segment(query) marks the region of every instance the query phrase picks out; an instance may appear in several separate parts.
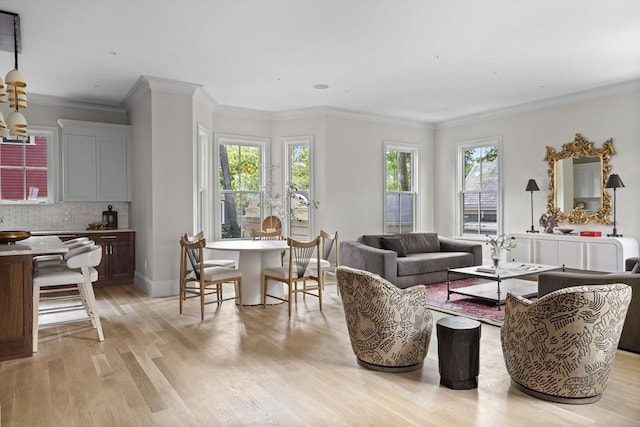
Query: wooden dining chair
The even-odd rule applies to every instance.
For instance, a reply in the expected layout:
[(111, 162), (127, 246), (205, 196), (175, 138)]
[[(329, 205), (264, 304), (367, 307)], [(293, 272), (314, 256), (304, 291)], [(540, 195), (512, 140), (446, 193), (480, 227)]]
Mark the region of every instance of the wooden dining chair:
[[(320, 265), (320, 270), (323, 277), (323, 285), (326, 286), (327, 282), (326, 277), (329, 276), (335, 279), (336, 269), (340, 264), (339, 251), (339, 235), (337, 231), (335, 233), (331, 234), (321, 229), (320, 234), (321, 243), (320, 248), (321, 252)], [(317, 268), (316, 262), (315, 258), (310, 258), (310, 268)], [(332, 252), (335, 260), (334, 264), (331, 262)], [(338, 284), (335, 281), (330, 284)]]
[(281, 228), (270, 231), (264, 231), (260, 230), (252, 229), (252, 236), (254, 240), (283, 240), (282, 232)]
[[(310, 258), (315, 257), (316, 265), (320, 265), (320, 236), (308, 242), (301, 242), (287, 237), (287, 243), (289, 247), (288, 254), (288, 263), (282, 267), (270, 268), (264, 270), (263, 275), (262, 290), (263, 298), (263, 307), (266, 307), (267, 297), (273, 298), (277, 300), (288, 302), (288, 314), (291, 318), (292, 301), (297, 293), (313, 296), (319, 298), (319, 308), (322, 312), (322, 291), (323, 287), (322, 274), (319, 274), (317, 269), (310, 268)], [(269, 280), (278, 281), (284, 283), (288, 288), (287, 298), (272, 295), (267, 293), (268, 288), (267, 285)], [(308, 281), (315, 282), (315, 285), (310, 285)]]
[(262, 231), (272, 231), (280, 229), (281, 230), (282, 229), (282, 225), (281, 221), (277, 216), (271, 215), (265, 218), (262, 222), (261, 227), (262, 227)]
[[(180, 241), (181, 248), (180, 267), (180, 279), (179, 310), (182, 315), (185, 300), (191, 298), (200, 298), (201, 320), (204, 320), (204, 310), (206, 304), (215, 303), (219, 305), (225, 300), (236, 300), (239, 310), (242, 310), (242, 273), (234, 268), (215, 266), (206, 267), (204, 263), (199, 262), (203, 257), (203, 253), (206, 243), (204, 238), (194, 241), (187, 240), (187, 236), (183, 236)], [(234, 297), (223, 298), (223, 283), (234, 282), (235, 292)], [(215, 294), (215, 299), (207, 301), (206, 296)]]

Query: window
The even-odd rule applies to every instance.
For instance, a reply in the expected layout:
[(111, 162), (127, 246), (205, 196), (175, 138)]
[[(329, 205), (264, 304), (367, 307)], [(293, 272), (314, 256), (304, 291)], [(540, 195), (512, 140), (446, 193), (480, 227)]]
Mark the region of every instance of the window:
[(459, 218), (458, 225), (458, 235), (497, 235), (501, 227), (501, 219), (500, 215), (501, 209), (500, 190), (501, 186), (500, 171), (500, 162), (501, 142), (497, 137), (458, 145), (458, 190), (459, 194), (458, 213)]
[(216, 230), (216, 235), (223, 239), (229, 239), (250, 237), (252, 228), (261, 229), (261, 202), (263, 190), (265, 155), (268, 139), (245, 137), (217, 135), (216, 139), (217, 159), (217, 174), (219, 183), (218, 202), (220, 207)]
[(53, 129), (35, 128), (29, 128), (29, 135), (26, 139), (12, 138), (1, 138), (0, 143), (0, 201), (4, 203), (44, 203), (53, 202), (55, 189), (54, 182), (56, 162), (51, 159), (56, 159), (57, 147), (56, 133)]
[(384, 233), (406, 233), (413, 232), (416, 227), (415, 220), (416, 216), (417, 182), (418, 149), (415, 145), (385, 142), (384, 146), (385, 154), (385, 196), (384, 219)]
[(195, 211), (195, 219), (196, 229), (193, 231), (203, 231), (205, 237), (210, 238), (211, 190), (211, 183), (210, 165), (211, 161), (210, 154), (210, 135), (209, 130), (198, 124), (198, 137), (196, 145), (194, 162), (196, 165), (196, 185), (197, 193), (195, 198), (196, 202)]
[(282, 138), (285, 156), (285, 174), (289, 192), (287, 203), (288, 217), (288, 235), (294, 239), (303, 240), (310, 240), (313, 228), (314, 204), (312, 178), (313, 163), (312, 146), (313, 136), (304, 136), (300, 137)]

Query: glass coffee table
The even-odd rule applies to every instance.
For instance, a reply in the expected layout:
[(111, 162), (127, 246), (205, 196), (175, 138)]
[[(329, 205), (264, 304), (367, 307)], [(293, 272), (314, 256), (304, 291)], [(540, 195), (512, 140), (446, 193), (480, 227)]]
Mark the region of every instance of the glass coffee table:
[[(495, 302), (498, 310), (500, 310), (508, 292), (527, 298), (537, 296), (537, 281), (517, 279), (527, 276), (536, 275), (543, 272), (562, 269), (563, 271), (565, 266), (560, 266), (525, 263), (512, 262), (502, 264), (496, 269), (492, 266), (477, 266), (447, 269), (447, 301), (452, 293)], [(452, 289), (450, 285), (452, 280), (460, 280), (469, 277), (474, 277), (492, 280), (487, 283), (456, 288)], [(456, 279), (452, 279), (452, 276), (461, 276)]]

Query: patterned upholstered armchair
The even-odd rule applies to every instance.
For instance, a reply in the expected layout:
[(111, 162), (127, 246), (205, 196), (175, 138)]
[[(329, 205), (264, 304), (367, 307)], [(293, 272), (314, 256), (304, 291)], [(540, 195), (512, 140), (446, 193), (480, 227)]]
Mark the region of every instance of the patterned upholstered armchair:
[(572, 287), (561, 289), (546, 295), (535, 302), (511, 294), (507, 295), (504, 323), (501, 330), (501, 341), (506, 367), (514, 385), (524, 392), (539, 398), (556, 402), (578, 404), (597, 402), (606, 387), (615, 356), (631, 295), (631, 287), (624, 284), (612, 284)]
[(426, 304), (426, 290), (424, 286), (418, 286), (405, 289), (400, 289), (376, 274), (342, 266), (337, 268), (337, 281), (344, 308), (346, 320), (352, 348), (360, 365), (370, 369), (394, 372), (402, 372), (418, 369), (422, 366), (428, 350), (433, 324), (432, 315)]

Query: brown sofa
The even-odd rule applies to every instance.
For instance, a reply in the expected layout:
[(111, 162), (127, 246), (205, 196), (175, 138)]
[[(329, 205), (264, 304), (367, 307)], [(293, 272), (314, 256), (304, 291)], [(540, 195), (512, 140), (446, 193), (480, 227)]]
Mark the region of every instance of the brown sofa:
[(379, 275), (401, 289), (416, 285), (442, 282), (446, 280), (447, 269), (465, 267), (482, 264), (482, 245), (460, 241), (440, 236), (436, 233), (409, 233), (396, 235), (362, 235), (355, 241), (343, 241), (340, 245), (341, 264), (357, 269), (368, 271)]
[(538, 299), (556, 290), (568, 287), (590, 285), (598, 285), (618, 283), (623, 283), (632, 287), (632, 295), (631, 302), (629, 306), (618, 348), (636, 353), (640, 353), (640, 314), (640, 274), (622, 273), (603, 274), (593, 273), (551, 272), (541, 273), (538, 278)]

